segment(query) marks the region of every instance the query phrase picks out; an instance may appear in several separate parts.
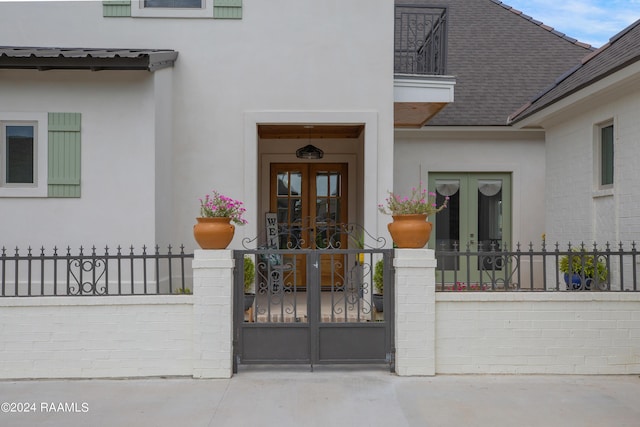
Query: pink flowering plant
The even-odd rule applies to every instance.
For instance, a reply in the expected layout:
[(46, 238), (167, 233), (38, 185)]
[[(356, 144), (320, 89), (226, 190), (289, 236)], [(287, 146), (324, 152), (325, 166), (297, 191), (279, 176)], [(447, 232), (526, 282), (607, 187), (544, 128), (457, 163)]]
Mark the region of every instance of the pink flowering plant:
[(420, 187), (412, 189), (411, 195), (403, 197), (390, 191), (389, 196), (385, 201), (387, 203), (378, 205), (380, 212), (390, 215), (419, 214), (425, 214), (428, 216), (439, 212), (446, 208), (449, 198), (447, 195), (444, 201), (439, 207), (436, 203), (436, 194), (423, 189), (421, 183)]
[(234, 224), (243, 225), (247, 223), (247, 222), (242, 216), (246, 210), (243, 206), (243, 202), (231, 198), (223, 195), (216, 191), (213, 191), (211, 195), (207, 194), (204, 199), (200, 198), (200, 211), (201, 217), (206, 217), (210, 218), (215, 217), (229, 217)]

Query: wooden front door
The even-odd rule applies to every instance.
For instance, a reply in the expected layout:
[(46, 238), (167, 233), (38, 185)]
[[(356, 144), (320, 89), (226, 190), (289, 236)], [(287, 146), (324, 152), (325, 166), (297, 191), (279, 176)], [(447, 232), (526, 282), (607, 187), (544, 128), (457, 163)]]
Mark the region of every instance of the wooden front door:
[[(301, 249), (347, 248), (347, 236), (341, 232), (342, 226), (348, 222), (347, 173), (347, 164), (280, 163), (271, 165), (270, 192), (270, 211), (276, 213), (280, 233), (280, 249), (294, 248)], [(321, 286), (326, 287), (343, 284), (345, 261), (343, 256), (321, 255), (322, 269)], [(295, 260), (284, 260), (295, 265), (295, 286), (306, 287), (306, 262), (305, 255), (295, 255)]]

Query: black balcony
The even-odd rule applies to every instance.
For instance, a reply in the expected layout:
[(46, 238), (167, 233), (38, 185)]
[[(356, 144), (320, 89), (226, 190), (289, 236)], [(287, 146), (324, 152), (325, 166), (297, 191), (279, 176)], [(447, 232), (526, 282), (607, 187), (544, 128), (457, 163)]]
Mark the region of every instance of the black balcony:
[(395, 43), (394, 70), (395, 74), (416, 75), (446, 75), (447, 17), (447, 9), (442, 7), (433, 7), (408, 5), (395, 5)]

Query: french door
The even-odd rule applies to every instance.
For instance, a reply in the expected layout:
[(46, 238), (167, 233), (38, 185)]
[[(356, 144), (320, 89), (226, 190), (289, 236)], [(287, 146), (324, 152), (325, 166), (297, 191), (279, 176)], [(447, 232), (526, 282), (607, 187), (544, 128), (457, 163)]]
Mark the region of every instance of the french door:
[[(434, 224), (435, 237), (430, 240), (429, 247), (436, 250), (459, 251), (485, 251), (509, 249), (511, 238), (511, 175), (507, 173), (429, 173), (429, 189), (436, 192), (436, 200), (438, 205), (444, 201), (445, 197), (449, 197), (448, 208), (429, 218)], [(501, 269), (501, 265), (487, 265), (488, 258), (458, 256), (439, 259), (438, 272), (438, 280), (442, 280), (441, 271), (444, 270), (444, 281), (449, 284), (466, 278), (469, 271), (469, 281), (478, 282), (483, 271)]]
[[(281, 249), (295, 248), (300, 249), (347, 248), (347, 236), (341, 232), (342, 226), (348, 222), (347, 164), (341, 163), (334, 164), (288, 163), (271, 164), (270, 193), (270, 211), (277, 214), (278, 225), (281, 235), (279, 244)], [(330, 255), (323, 255), (319, 258), (322, 265), (321, 287), (329, 287), (336, 283), (342, 283), (346, 266), (344, 256)], [(306, 255), (300, 254), (287, 261), (294, 266), (295, 286), (306, 287)]]

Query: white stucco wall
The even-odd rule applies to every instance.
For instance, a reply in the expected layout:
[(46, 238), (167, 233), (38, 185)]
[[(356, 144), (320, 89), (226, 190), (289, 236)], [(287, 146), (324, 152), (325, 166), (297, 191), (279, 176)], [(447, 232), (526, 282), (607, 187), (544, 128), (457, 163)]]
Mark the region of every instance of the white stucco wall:
[(405, 194), (422, 180), (426, 186), (429, 173), (440, 172), (502, 172), (511, 173), (512, 183), (512, 243), (520, 242), (524, 244), (532, 242), (538, 246), (545, 231), (544, 200), (544, 178), (545, 174), (544, 133), (537, 131), (492, 130), (487, 128), (463, 129), (427, 129), (417, 131), (396, 131), (394, 170), (394, 190)]
[[(120, 244), (139, 246), (154, 240), (154, 136), (153, 75), (146, 72), (93, 72), (71, 71), (0, 70), (0, 115), (5, 112), (81, 112), (82, 145), (81, 150), (81, 198), (0, 198), (0, 216), (2, 220), (0, 246), (25, 249), (30, 245), (34, 248), (70, 245), (74, 251), (81, 245), (102, 247)], [(46, 123), (40, 133), (46, 135)]]
[[(600, 244), (623, 242), (629, 250), (631, 242), (640, 240), (640, 200), (638, 191), (640, 153), (638, 149), (640, 98), (640, 77), (602, 92), (576, 103), (543, 122), (547, 132), (546, 153), (547, 172), (546, 183), (546, 204), (548, 239), (553, 241), (591, 244), (594, 240)], [(597, 183), (598, 175), (597, 152), (598, 124), (613, 119), (614, 129), (614, 184), (611, 190), (599, 190)]]
[[(258, 118), (262, 113), (284, 112), (283, 121), (303, 112), (305, 122), (339, 121), (341, 111), (367, 118), (370, 138), (365, 141), (367, 195), (364, 199), (364, 212), (374, 212), (378, 199), (392, 183), (393, 177), (388, 161), (393, 155), (393, 2), (382, 0), (330, 0), (319, 2), (284, 0), (244, 0), (242, 20), (122, 18), (103, 18), (101, 2), (34, 2), (0, 3), (0, 37), (5, 45), (28, 46), (162, 48), (180, 52), (170, 78), (171, 91), (152, 94), (152, 80), (147, 74), (140, 84), (105, 86), (96, 83), (105, 73), (73, 72), (74, 80), (90, 80), (85, 88), (56, 87), (67, 96), (54, 98), (56, 73), (71, 81), (69, 72), (31, 72), (48, 83), (38, 93), (58, 110), (83, 112), (83, 151), (95, 133), (111, 144), (97, 142), (96, 166), (84, 157), (94, 155), (90, 145), (83, 154), (83, 198), (73, 201), (10, 201), (10, 209), (17, 224), (31, 205), (64, 211), (65, 224), (60, 236), (47, 236), (47, 242), (71, 241), (144, 240), (146, 244), (167, 240), (193, 248), (192, 228), (199, 209), (198, 199), (214, 188), (255, 208), (258, 195), (255, 158), (247, 157), (246, 141), (257, 140), (253, 133), (247, 134), (247, 114)], [(118, 218), (116, 227), (87, 234), (80, 231), (96, 220), (90, 217), (101, 209), (99, 220)], [(257, 212), (249, 210), (247, 218), (254, 224), (236, 234), (232, 247), (238, 247), (243, 235), (256, 236)], [(104, 195), (93, 184), (118, 187), (117, 196), (108, 199), (109, 213), (104, 212)], [(11, 239), (41, 245), (42, 233), (8, 234)], [(35, 87), (22, 108), (27, 110), (51, 107), (36, 97)], [(5, 97), (5, 86), (1, 86), (0, 112), (19, 96)], [(379, 214), (364, 214), (370, 230), (379, 227)], [(124, 174), (105, 184), (105, 176), (113, 179), (114, 157)], [(113, 152), (114, 140), (127, 148), (125, 157)], [(98, 117), (113, 116), (119, 120), (107, 127)], [(159, 129), (151, 118), (155, 113), (158, 120), (171, 121)], [(0, 73), (0, 85), (16, 85), (15, 80), (8, 81)], [(156, 103), (171, 103), (170, 114)], [(129, 233), (132, 215), (137, 221)], [(44, 223), (42, 229), (50, 229), (53, 222)], [(162, 189), (167, 188), (171, 195), (166, 199)], [(155, 135), (156, 152), (150, 135)], [(158, 210), (157, 222), (151, 212)], [(129, 83), (126, 77), (113, 77)], [(376, 159), (386, 159), (381, 165)]]

